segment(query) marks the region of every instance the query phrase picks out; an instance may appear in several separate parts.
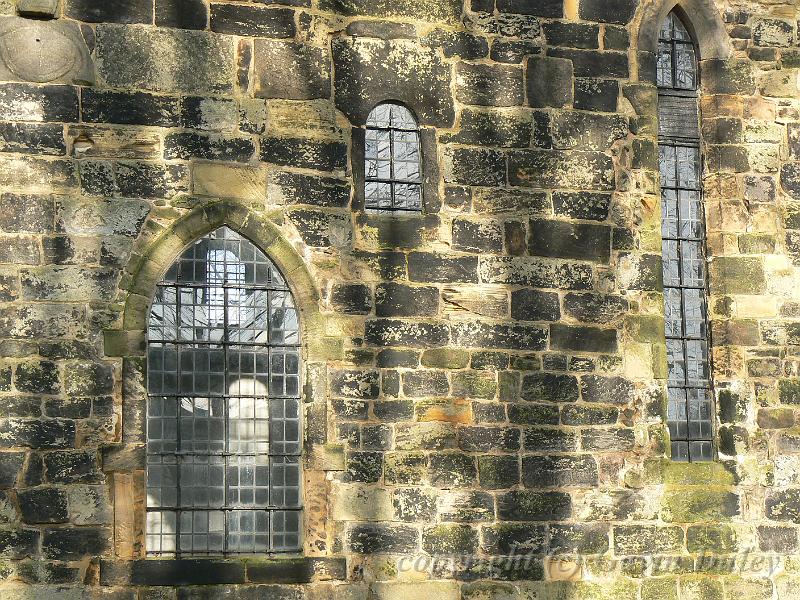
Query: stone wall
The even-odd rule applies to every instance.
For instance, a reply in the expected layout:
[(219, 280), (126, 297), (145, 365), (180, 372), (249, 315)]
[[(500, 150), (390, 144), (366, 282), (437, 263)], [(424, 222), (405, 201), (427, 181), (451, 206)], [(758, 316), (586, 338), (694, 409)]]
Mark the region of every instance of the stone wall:
[[(14, 1), (0, 0), (0, 368), (0, 597), (11, 600), (376, 599), (795, 599), (800, 593), (800, 423), (800, 136), (798, 10), (792, 0), (685, 0), (678, 2), (698, 32), (703, 75), (702, 100), (718, 461), (693, 465), (670, 463), (665, 423), (665, 370), (653, 30), (676, 3), (644, 0), (455, 0), (61, 0), (55, 21), (16, 18)], [(306, 419), (306, 542), (303, 558), (143, 561), (144, 325), (156, 281), (187, 243), (225, 223), (254, 240), (277, 262), (292, 286), (303, 315)], [(424, 212), (410, 217), (364, 212), (360, 142), (368, 110), (385, 99), (405, 102), (420, 120), (425, 159)]]

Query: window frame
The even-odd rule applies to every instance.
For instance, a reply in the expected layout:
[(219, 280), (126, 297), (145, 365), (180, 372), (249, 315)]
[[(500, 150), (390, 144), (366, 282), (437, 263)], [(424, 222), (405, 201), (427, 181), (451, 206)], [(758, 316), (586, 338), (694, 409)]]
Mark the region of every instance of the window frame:
[[(670, 43), (670, 63), (672, 87), (660, 87), (657, 66), (655, 81), (658, 96), (657, 113), (659, 121), (658, 134), (658, 160), (659, 172), (664, 167), (660, 149), (667, 147), (687, 147), (697, 150), (697, 190), (699, 203), (702, 238), (696, 241), (701, 249), (704, 281), (703, 287), (689, 286), (693, 289), (702, 289), (702, 321), (705, 327), (706, 352), (704, 357), (707, 367), (706, 387), (689, 385), (686, 367), (686, 340), (695, 338), (686, 334), (686, 308), (683, 294), (687, 286), (683, 285), (683, 262), (680, 246), (683, 237), (681, 231), (683, 222), (680, 215), (680, 194), (676, 193), (676, 238), (665, 237), (662, 222), (662, 260), (665, 264), (664, 242), (676, 240), (680, 282), (679, 286), (667, 286), (665, 281), (663, 296), (665, 340), (678, 339), (683, 340), (684, 372), (684, 384), (671, 386), (669, 356), (667, 352), (667, 406), (669, 411), (669, 391), (674, 388), (682, 389), (686, 397), (686, 438), (674, 439), (670, 436), (671, 447), (670, 456), (674, 462), (707, 462), (716, 460), (718, 451), (712, 336), (710, 310), (710, 254), (708, 250), (708, 241), (705, 197), (703, 188), (704, 160), (700, 105), (701, 76), (700, 61), (700, 49), (689, 20), (676, 5), (664, 18), (678, 20), (690, 39), (675, 41), (674, 34), (670, 40), (663, 39), (660, 33), (663, 29), (663, 20), (658, 26), (656, 61), (658, 66), (662, 44)], [(697, 117), (695, 135), (662, 135), (661, 111), (664, 98), (693, 99)], [(690, 414), (691, 402), (687, 396), (690, 389), (705, 390), (708, 396), (710, 432), (708, 436), (692, 436), (690, 430)], [(677, 60), (675, 52), (677, 45), (691, 45), (693, 50), (694, 72), (694, 89), (677, 87)], [(669, 335), (667, 329), (667, 288), (680, 290), (681, 328), (682, 332), (680, 336)], [(692, 443), (709, 443), (710, 453), (693, 458)], [(676, 456), (674, 449), (676, 442), (686, 444), (686, 457)], [(664, 206), (664, 183), (659, 181), (659, 200), (663, 220)], [(682, 190), (677, 180), (675, 186), (666, 189)], [(668, 412), (666, 426), (671, 430), (671, 423)], [(676, 170), (679, 162), (676, 156)]]
[[(406, 103), (393, 98), (386, 98), (375, 103), (362, 122), (354, 123), (351, 131), (352, 139), (352, 169), (354, 189), (353, 202), (353, 211), (362, 214), (369, 219), (379, 219), (387, 217), (412, 219), (434, 214), (438, 211), (441, 205), (439, 190), (440, 171), (438, 162), (436, 133), (435, 129), (422, 123), (414, 109)], [(368, 127), (367, 123), (375, 108), (385, 104), (392, 104), (401, 106), (410, 112), (416, 123), (419, 142), (420, 166), (421, 206), (420, 210), (391, 210), (367, 207), (365, 188), (367, 182), (366, 171), (366, 134)]]
[[(275, 549), (272, 545), (272, 514), (282, 507), (237, 508), (228, 505), (227, 476), (229, 458), (237, 455), (226, 450), (230, 441), (227, 403), (230, 397), (226, 390), (221, 398), (224, 405), (225, 452), (221, 455), (224, 460), (224, 470), (223, 489), (225, 500), (222, 508), (206, 507), (185, 508), (179, 505), (170, 510), (176, 515), (175, 550), (171, 552), (150, 552), (147, 548), (147, 523), (144, 524), (142, 547), (142, 554), (150, 560), (195, 560), (232, 559), (252, 557), (283, 557), (302, 556), (305, 542), (307, 525), (305, 515), (306, 505), (304, 483), (304, 457), (306, 450), (305, 420), (303, 413), (306, 392), (303, 385), (305, 368), (302, 317), (296, 301), (296, 296), (280, 267), (267, 252), (254, 241), (225, 224), (197, 237), (184, 247), (169, 265), (165, 275), (161, 277), (155, 287), (156, 290), (174, 286), (179, 295), (182, 285), (200, 289), (198, 282), (182, 283), (179, 276), (174, 277), (174, 281), (167, 281), (168, 273), (179, 266), (186, 253), (225, 228), (243, 243), (251, 244), (256, 255), (256, 261), (261, 260), (265, 261), (283, 283), (279, 285), (242, 282), (241, 289), (266, 290), (270, 298), (273, 290), (287, 294), (291, 300), (297, 323), (297, 344), (290, 344), (296, 351), (299, 363), (298, 367), (296, 400), (298, 412), (298, 439), (299, 448), (296, 455), (298, 478), (298, 507), (286, 508), (299, 514), (297, 546), (285, 549)], [(191, 513), (199, 511), (220, 512), (224, 513), (223, 550), (202, 552), (180, 551), (180, 515), (187, 511)], [(256, 513), (263, 509), (269, 513), (269, 548), (263, 551), (228, 551), (229, 535), (230, 535), (228, 513), (242, 510)], [(227, 355), (227, 346), (234, 347), (242, 345), (240, 342), (227, 340), (229, 318), (227, 301), (231, 287), (230, 283), (224, 282), (217, 287), (222, 290), (226, 303), (222, 306), (224, 327), (223, 337)], [(157, 294), (148, 310), (145, 326), (145, 364), (148, 360), (150, 345), (150, 320), (152, 308), (156, 303)], [(159, 511), (159, 507), (150, 507), (147, 492), (147, 471), (143, 475), (144, 506), (145, 516), (150, 513)], [(147, 430), (150, 418), (145, 418), (144, 431), (145, 453), (148, 466), (150, 454), (148, 448), (150, 440)], [(144, 411), (149, 415), (150, 399), (152, 395), (149, 386), (149, 378), (145, 369), (146, 405)], [(178, 413), (175, 420), (180, 421), (180, 407), (181, 391), (176, 388), (175, 397), (178, 402)], [(274, 453), (270, 447), (265, 455), (271, 468)], [(269, 352), (275, 347), (284, 348), (286, 344), (274, 345), (270, 342), (266, 347)], [(266, 398), (268, 410), (271, 406), (272, 394), (268, 392)], [(181, 493), (178, 476), (176, 488), (179, 500)], [(194, 343), (175, 341), (178, 346)], [(272, 482), (270, 477), (268, 492), (272, 494)], [(177, 458), (184, 454), (178, 450), (174, 453)], [(189, 453), (195, 458), (203, 453)], [(226, 361), (224, 373), (228, 373), (228, 365)], [(206, 277), (210, 265), (206, 262)], [(221, 251), (227, 256), (229, 250), (225, 249)], [(176, 328), (180, 330), (180, 324), (176, 323)], [(179, 298), (176, 306), (181, 307)], [(268, 428), (272, 420), (267, 420)], [(217, 456), (209, 453), (207, 457)], [(178, 373), (181, 369), (176, 365)], [(176, 438), (180, 440), (180, 432)], [(180, 467), (180, 459), (176, 464)], [(163, 342), (158, 339), (155, 343)], [(215, 238), (225, 240), (229, 238)], [(200, 398), (195, 395), (191, 398)]]

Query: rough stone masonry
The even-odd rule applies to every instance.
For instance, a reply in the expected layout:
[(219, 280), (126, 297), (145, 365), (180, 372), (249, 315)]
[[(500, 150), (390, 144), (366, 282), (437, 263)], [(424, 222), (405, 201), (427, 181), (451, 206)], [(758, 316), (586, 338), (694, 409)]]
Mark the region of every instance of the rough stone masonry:
[[(788, 0), (0, 0), (0, 596), (5, 600), (547, 600), (793, 600), (800, 597), (800, 56), (797, 3)], [(281, 269), (294, 293), (303, 323), (304, 549), (295, 556), (145, 558), (145, 326), (156, 283), (187, 244), (225, 224), (255, 242)], [(716, 461), (687, 464), (670, 462), (667, 429), (655, 53), (660, 21), (676, 4), (698, 38), (715, 410)], [(423, 211), (411, 215), (379, 214), (364, 209), (364, 124), (370, 109), (386, 99), (403, 102), (419, 120), (423, 154)]]

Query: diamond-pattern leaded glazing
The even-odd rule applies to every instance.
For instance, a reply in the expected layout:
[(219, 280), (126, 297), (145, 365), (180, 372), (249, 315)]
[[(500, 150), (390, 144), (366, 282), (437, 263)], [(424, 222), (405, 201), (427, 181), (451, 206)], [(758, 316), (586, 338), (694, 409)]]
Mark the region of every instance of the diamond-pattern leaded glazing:
[(386, 211), (420, 211), (422, 207), (421, 164), (420, 139), (418, 126), (414, 117), (408, 109), (401, 105), (390, 103), (383, 103), (374, 108), (367, 121), (365, 136), (365, 208)]
[(301, 501), (299, 456), (301, 451), (299, 323), (291, 292), (274, 264), (254, 245), (225, 226), (193, 244), (170, 269), (156, 291), (148, 326), (147, 494), (147, 553), (153, 555), (204, 555), (293, 551), (300, 548)]
[(659, 115), (661, 121), (659, 153), (662, 205), (662, 247), (665, 319), (668, 371), (668, 419), (674, 460), (709, 460), (713, 458), (713, 405), (710, 375), (704, 212), (701, 183), (701, 161), (697, 99), (698, 78), (696, 57), (693, 40), (678, 16), (672, 12), (665, 21), (660, 34), (657, 80), (660, 100)]

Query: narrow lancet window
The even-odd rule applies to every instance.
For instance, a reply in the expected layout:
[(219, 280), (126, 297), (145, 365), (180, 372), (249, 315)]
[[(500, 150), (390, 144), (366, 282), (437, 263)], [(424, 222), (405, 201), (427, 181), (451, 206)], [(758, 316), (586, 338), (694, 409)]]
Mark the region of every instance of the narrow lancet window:
[(418, 124), (412, 113), (404, 106), (393, 103), (384, 103), (375, 107), (369, 115), (366, 126), (365, 143), (365, 205), (367, 209), (386, 211), (420, 212), (422, 208), (422, 186), (420, 136)]
[(659, 152), (662, 202), (662, 241), (665, 318), (668, 370), (668, 425), (670, 430), (672, 458), (678, 461), (699, 461), (713, 459), (713, 401), (710, 374), (704, 211), (701, 182), (701, 154), (698, 91), (698, 66), (693, 39), (677, 14), (671, 13), (660, 30), (657, 72), (659, 95)]
[(301, 451), (299, 322), (292, 295), (278, 269), (258, 248), (225, 226), (195, 242), (173, 265), (158, 286), (148, 322), (147, 482), (146, 550), (149, 556), (196, 556), (298, 551), (302, 513), (299, 456)]

